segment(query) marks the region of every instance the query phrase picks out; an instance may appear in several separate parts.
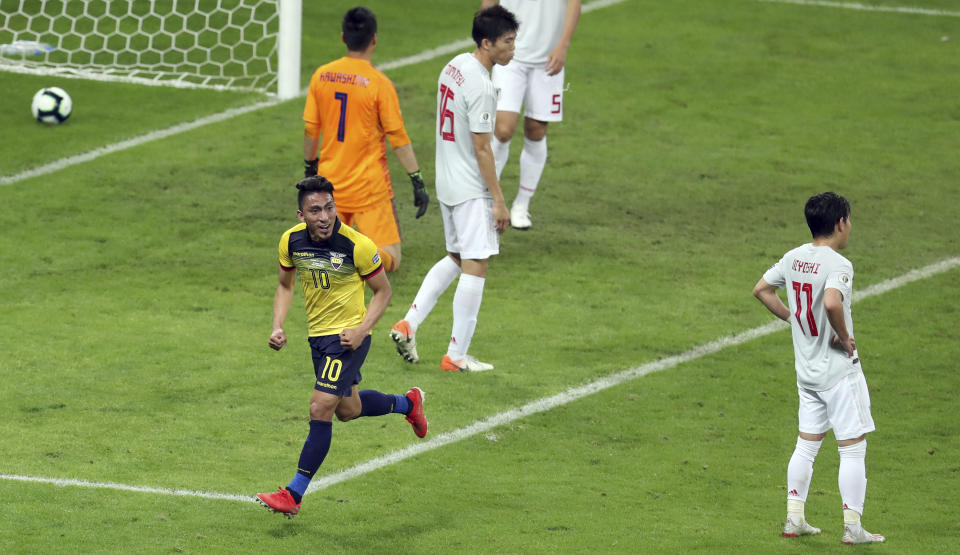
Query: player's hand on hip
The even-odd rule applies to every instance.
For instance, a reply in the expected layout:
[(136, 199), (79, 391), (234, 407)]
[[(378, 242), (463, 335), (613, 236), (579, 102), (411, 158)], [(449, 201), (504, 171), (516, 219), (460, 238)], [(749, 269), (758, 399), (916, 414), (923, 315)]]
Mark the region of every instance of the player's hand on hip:
[(339, 335), (341, 346), (350, 350), (354, 350), (360, 347), (366, 335), (357, 329), (346, 328), (341, 331)]
[(418, 219), (425, 214), (430, 200), (429, 196), (425, 189), (425, 185), (419, 170), (408, 174), (411, 180), (413, 186), (414, 198), (414, 204), (418, 209), (415, 217)]
[(855, 339), (849, 335), (846, 341), (842, 340), (839, 336), (834, 335), (831, 341), (832, 346), (841, 350), (845, 351), (849, 357), (853, 357), (856, 349)]
[(509, 211), (506, 207), (505, 203), (501, 201), (502, 202), (494, 202), (493, 211), (493, 215), (495, 222), (495, 227), (498, 232), (502, 234), (510, 224), (510, 218)]
[(269, 346), (275, 350), (279, 350), (285, 345), (287, 341), (284, 330), (281, 328), (276, 328), (272, 333), (269, 339)]

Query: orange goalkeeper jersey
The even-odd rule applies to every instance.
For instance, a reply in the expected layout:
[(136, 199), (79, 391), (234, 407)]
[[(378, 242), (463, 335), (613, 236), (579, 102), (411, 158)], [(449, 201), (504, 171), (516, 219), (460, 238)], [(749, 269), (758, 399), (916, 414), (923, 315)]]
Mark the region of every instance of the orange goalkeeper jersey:
[(337, 207), (344, 212), (354, 212), (393, 198), (386, 156), (386, 134), (398, 131), (403, 140), (391, 147), (396, 148), (410, 142), (406, 135), (397, 94), (392, 82), (368, 61), (359, 58), (343, 57), (318, 68), (311, 78), (303, 115), (305, 123), (319, 126), (322, 139), (320, 146), (318, 173), (334, 183)]

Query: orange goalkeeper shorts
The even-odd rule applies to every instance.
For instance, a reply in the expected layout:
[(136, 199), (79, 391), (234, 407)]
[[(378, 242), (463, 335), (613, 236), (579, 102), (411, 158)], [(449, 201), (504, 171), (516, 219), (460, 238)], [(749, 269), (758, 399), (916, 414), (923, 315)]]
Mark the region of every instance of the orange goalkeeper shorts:
[(393, 200), (389, 199), (375, 205), (360, 212), (338, 212), (338, 216), (343, 224), (349, 226), (355, 226), (358, 231), (369, 238), (379, 247), (400, 243), (401, 237), (396, 209)]

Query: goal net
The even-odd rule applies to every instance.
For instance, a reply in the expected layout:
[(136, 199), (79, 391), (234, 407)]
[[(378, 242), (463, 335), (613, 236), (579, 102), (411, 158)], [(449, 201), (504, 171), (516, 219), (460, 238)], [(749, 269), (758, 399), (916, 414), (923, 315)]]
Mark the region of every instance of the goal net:
[[(299, 83), (300, 0), (0, 0), (0, 70), (172, 86), (261, 91), (287, 97), (295, 96)], [(281, 22), (289, 27), (290, 16), (281, 13), (280, 7), (296, 9), (295, 24), (292, 29), (282, 29)], [(297, 42), (295, 48), (280, 43), (280, 34), (287, 35), (287, 43)], [(294, 76), (282, 75), (284, 65), (289, 70), (295, 62)], [(288, 80), (296, 79), (291, 95)], [(279, 59), (295, 54), (296, 61)]]

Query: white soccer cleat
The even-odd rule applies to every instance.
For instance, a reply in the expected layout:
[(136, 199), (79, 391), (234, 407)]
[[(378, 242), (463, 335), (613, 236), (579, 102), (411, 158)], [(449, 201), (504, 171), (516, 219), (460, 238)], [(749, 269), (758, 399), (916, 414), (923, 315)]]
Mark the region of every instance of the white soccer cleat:
[(525, 230), (531, 228), (532, 224), (528, 210), (524, 207), (515, 205), (511, 207), (510, 214), (510, 222), (512, 227), (516, 229)]
[(414, 332), (412, 330), (409, 324), (406, 320), (401, 320), (394, 325), (389, 333), (390, 338), (395, 342), (398, 354), (405, 360), (411, 363), (415, 363), (419, 360)]
[(441, 362), (441, 370), (457, 372), (480, 372), (494, 369), (494, 366), (488, 363), (484, 363), (469, 355), (465, 355), (463, 360), (457, 361), (453, 361), (448, 355), (444, 355)]
[(821, 529), (814, 527), (801, 518), (788, 515), (786, 519), (782, 536), (785, 537), (794, 537), (819, 534)]
[(845, 524), (844, 533), (842, 537), (842, 543), (847, 545), (867, 543), (881, 543), (885, 541), (885, 536), (878, 534), (873, 534), (867, 531), (860, 524)]

